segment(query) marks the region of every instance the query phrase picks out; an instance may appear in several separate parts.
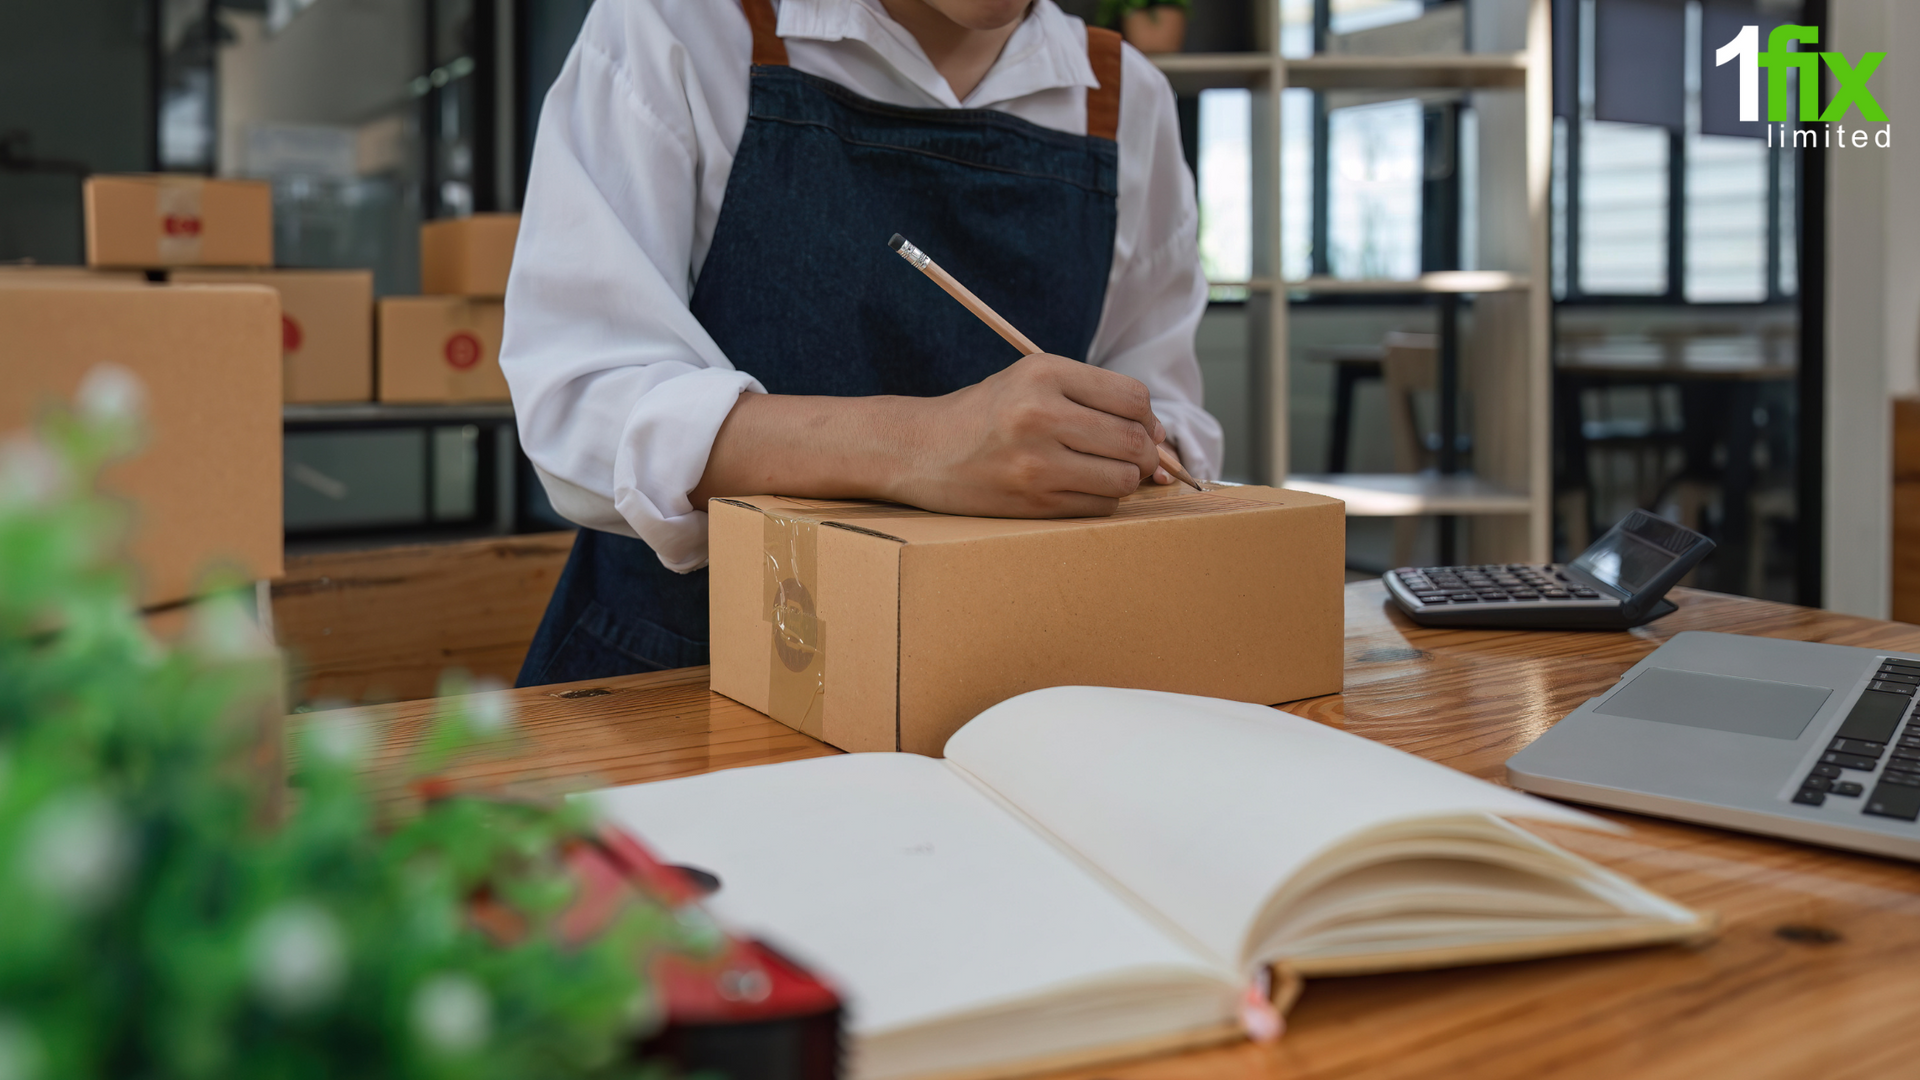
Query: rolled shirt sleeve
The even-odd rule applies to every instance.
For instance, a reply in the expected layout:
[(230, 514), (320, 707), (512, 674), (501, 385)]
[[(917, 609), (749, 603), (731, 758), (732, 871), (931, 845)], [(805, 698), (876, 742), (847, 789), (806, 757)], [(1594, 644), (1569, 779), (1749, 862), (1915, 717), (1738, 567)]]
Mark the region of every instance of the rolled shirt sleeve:
[(715, 140), (702, 137), (698, 84), (677, 84), (670, 63), (630, 65), (615, 57), (634, 36), (670, 29), (647, 25), (653, 10), (646, 4), (597, 4), (543, 109), (508, 294), (502, 364), (515, 402), (522, 444), (561, 514), (585, 526), (636, 536), (650, 545), (668, 568), (685, 573), (706, 564), (707, 514), (692, 507), (687, 494), (698, 484), (719, 429), (741, 392), (765, 392), (754, 377), (736, 369), (690, 312), (696, 205), (709, 195), (701, 181)]
[(1119, 137), (1121, 153), (1115, 249), (1106, 305), (1087, 360), (1142, 381), (1151, 392), (1154, 408), (1187, 469), (1200, 479), (1219, 479), (1224, 445), (1221, 425), (1203, 406), (1201, 378), (1195, 350), (1196, 330), (1207, 305), (1208, 289), (1197, 251), (1198, 226), (1193, 180), (1182, 151), (1174, 98), (1164, 76), (1141, 54), (1128, 45), (1123, 50), (1123, 93)]

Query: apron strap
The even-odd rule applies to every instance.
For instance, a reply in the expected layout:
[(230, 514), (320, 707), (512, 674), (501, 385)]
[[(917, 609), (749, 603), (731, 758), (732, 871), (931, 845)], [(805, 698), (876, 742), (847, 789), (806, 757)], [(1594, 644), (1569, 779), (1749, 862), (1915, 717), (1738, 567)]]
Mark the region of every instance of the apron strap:
[(753, 41), (751, 59), (754, 66), (788, 66), (788, 55), (784, 43), (777, 34), (777, 15), (772, 5), (772, 0), (742, 0), (745, 13), (751, 28)]
[(1086, 28), (1088, 57), (1099, 86), (1085, 94), (1087, 136), (1116, 140), (1119, 116), (1122, 57), (1122, 35), (1116, 31), (1090, 26)]

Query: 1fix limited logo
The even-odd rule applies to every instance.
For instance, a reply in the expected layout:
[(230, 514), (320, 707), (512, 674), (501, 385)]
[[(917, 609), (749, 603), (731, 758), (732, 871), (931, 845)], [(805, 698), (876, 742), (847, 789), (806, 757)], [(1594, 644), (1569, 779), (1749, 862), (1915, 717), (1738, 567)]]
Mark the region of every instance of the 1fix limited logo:
[[(1888, 54), (1881, 52), (1864, 52), (1856, 65), (1840, 52), (1799, 51), (1789, 47), (1794, 44), (1818, 45), (1819, 27), (1783, 24), (1771, 30), (1765, 53), (1759, 50), (1759, 25), (1745, 25), (1735, 37), (1716, 51), (1716, 67), (1737, 60), (1739, 81), (1739, 117), (1742, 122), (1758, 122), (1760, 71), (1767, 68), (1768, 146), (1775, 146), (1775, 124), (1781, 125), (1778, 145), (1798, 147), (1891, 147), (1889, 118), (1872, 94), (1867, 84)], [(1823, 111), (1819, 104), (1820, 66), (1833, 71), (1838, 87)], [(1852, 109), (1862, 120), (1883, 124), (1872, 133), (1856, 126), (1850, 134), (1840, 123)], [(1798, 70), (1798, 118), (1789, 116), (1789, 71)], [(1802, 124), (1825, 123), (1825, 129), (1800, 128), (1789, 132), (1783, 123), (1795, 118)]]

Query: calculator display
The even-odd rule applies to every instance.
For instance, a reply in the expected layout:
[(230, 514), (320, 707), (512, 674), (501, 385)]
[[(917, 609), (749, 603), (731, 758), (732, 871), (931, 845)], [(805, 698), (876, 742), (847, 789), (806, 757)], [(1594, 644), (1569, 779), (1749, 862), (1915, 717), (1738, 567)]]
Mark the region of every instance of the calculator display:
[(1668, 549), (1616, 526), (1569, 565), (1629, 595), (1637, 593), (1679, 556)]

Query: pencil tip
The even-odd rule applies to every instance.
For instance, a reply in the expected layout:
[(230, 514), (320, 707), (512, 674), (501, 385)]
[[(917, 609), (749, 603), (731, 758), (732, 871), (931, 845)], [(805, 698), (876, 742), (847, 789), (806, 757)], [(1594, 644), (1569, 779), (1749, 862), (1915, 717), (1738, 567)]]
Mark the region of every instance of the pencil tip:
[(903, 236), (896, 232), (887, 243), (890, 249), (896, 252), (900, 251), (902, 247), (906, 242)]

